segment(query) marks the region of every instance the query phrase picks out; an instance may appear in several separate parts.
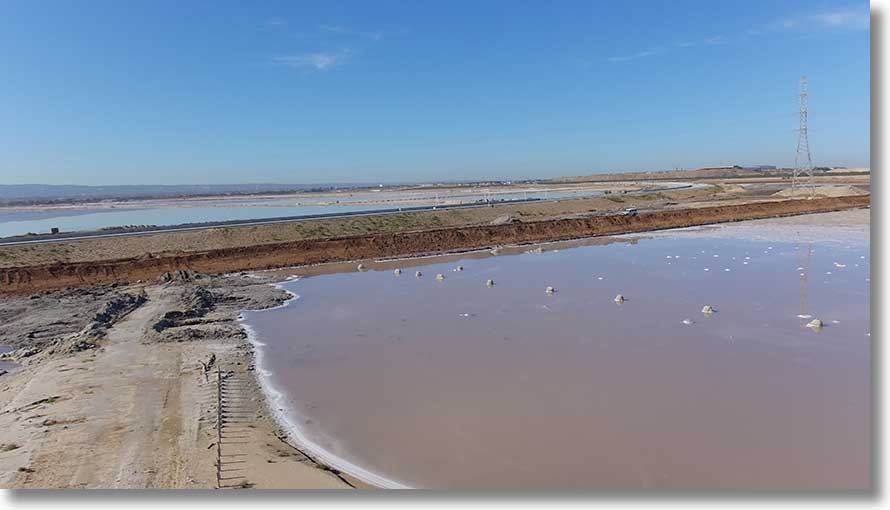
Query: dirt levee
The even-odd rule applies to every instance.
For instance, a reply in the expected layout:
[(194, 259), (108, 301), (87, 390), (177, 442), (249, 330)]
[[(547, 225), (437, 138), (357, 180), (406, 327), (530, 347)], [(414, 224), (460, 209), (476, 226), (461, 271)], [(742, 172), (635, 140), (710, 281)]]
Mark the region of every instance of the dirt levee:
[(672, 228), (839, 210), (869, 206), (871, 196), (853, 196), (805, 200), (789, 200), (738, 205), (728, 205), (643, 212), (635, 216), (601, 215), (530, 222), (515, 222), (493, 225), (485, 225), (295, 241), (262, 245), (189, 252), (178, 254), (91, 262), (51, 264), (0, 268), (0, 294), (27, 293), (96, 284), (125, 283), (158, 278), (163, 273), (187, 269), (207, 273), (218, 274), (230, 272), (382, 257), (391, 257), (483, 248), (499, 245), (548, 241)]

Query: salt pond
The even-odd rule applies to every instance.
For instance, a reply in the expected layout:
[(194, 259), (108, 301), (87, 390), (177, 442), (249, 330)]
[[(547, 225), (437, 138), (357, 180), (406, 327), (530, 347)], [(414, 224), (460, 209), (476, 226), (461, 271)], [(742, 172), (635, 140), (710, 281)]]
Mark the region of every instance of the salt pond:
[[(276, 403), (301, 438), (348, 472), (360, 467), (386, 481), (417, 487), (503, 488), (732, 488), (751, 489), (860, 488), (869, 486), (871, 417), (868, 230), (834, 240), (827, 225), (818, 240), (801, 235), (798, 227), (770, 225), (776, 236), (763, 238), (754, 222), (708, 230), (670, 232), (651, 237), (634, 237), (604, 245), (455, 261), (402, 261), (400, 276), (392, 268), (317, 276), (282, 284), (300, 297), (277, 309), (243, 314), (259, 343), (261, 373), (281, 398)], [(822, 329), (806, 327), (810, 316), (824, 321)]]
[(554, 192), (472, 194), (466, 193), (441, 194), (429, 193), (364, 193), (297, 196), (286, 199), (269, 198), (261, 199), (194, 199), (175, 202), (160, 200), (137, 201), (119, 204), (114, 207), (72, 207), (39, 209), (0, 208), (0, 237), (49, 232), (52, 227), (65, 232), (91, 230), (131, 225), (145, 225), (166, 226), (183, 224), (271, 218), (367, 212), (423, 205), (468, 204), (487, 200), (496, 201), (510, 200), (579, 198), (600, 195), (600, 191)]

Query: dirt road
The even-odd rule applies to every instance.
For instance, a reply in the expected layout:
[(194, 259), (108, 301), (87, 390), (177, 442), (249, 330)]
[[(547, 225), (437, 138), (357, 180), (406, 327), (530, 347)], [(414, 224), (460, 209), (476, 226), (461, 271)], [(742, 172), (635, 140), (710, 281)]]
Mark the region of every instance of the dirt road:
[[(50, 347), (27, 359), (23, 369), (3, 376), (0, 397), (0, 428), (3, 432), (0, 453), (0, 488), (215, 488), (220, 483), (223, 487), (294, 488), (349, 488), (346, 482), (329, 472), (318, 468), (306, 457), (277, 438), (277, 427), (269, 418), (251, 372), (250, 348), (243, 339), (222, 336), (199, 342), (165, 342), (149, 330), (164, 313), (182, 308), (180, 285), (153, 285), (145, 287), (149, 300), (114, 324), (97, 348), (67, 354)], [(222, 480), (218, 481), (216, 468), (217, 384), (212, 371), (205, 375), (199, 361), (213, 356), (232, 378), (240, 378), (241, 384), (227, 387), (228, 398), (247, 403), (224, 431)]]

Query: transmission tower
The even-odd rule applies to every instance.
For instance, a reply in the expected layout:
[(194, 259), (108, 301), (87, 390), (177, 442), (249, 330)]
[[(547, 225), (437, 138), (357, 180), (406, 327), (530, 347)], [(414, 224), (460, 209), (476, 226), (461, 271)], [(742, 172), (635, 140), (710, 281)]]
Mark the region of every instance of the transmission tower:
[(799, 180), (805, 175), (807, 176), (810, 190), (809, 198), (813, 198), (815, 193), (813, 169), (808, 140), (808, 129), (807, 125), (808, 115), (807, 102), (808, 98), (807, 87), (807, 80), (806, 76), (801, 76), (800, 81), (800, 102), (798, 140), (792, 182), (792, 196), (795, 196), (796, 190), (799, 185)]

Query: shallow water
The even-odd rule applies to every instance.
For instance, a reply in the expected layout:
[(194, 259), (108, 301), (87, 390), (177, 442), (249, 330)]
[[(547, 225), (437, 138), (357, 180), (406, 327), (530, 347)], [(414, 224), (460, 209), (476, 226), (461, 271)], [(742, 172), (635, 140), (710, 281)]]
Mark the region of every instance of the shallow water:
[(317, 206), (252, 206), (166, 207), (119, 209), (88, 209), (58, 210), (36, 214), (32, 212), (20, 212), (6, 213), (0, 222), (0, 237), (49, 232), (51, 228), (58, 227), (63, 232), (94, 230), (118, 226), (139, 225), (162, 226), (235, 220), (247, 220), (279, 217), (380, 210), (394, 207), (390, 205)]
[[(57, 227), (64, 232), (91, 230), (128, 225), (148, 225), (163, 226), (196, 223), (344, 213), (362, 211), (373, 211), (420, 205), (473, 203), (482, 200), (513, 200), (529, 198), (545, 199), (579, 198), (601, 194), (598, 192), (509, 193), (484, 195), (463, 193), (439, 194), (369, 193), (350, 195), (311, 196), (285, 199), (231, 199), (184, 201), (178, 204), (157, 205), (134, 202), (132, 206), (122, 205), (112, 208), (62, 208), (46, 210), (0, 210), (0, 237), (49, 232), (51, 228)], [(403, 201), (407, 199), (420, 201), (416, 204), (409, 201), (404, 203), (361, 203), (371, 201)]]
[[(737, 237), (727, 225), (718, 236), (695, 232), (550, 252), (463, 260), (414, 268), (406, 260), (401, 277), (387, 271), (323, 275), (283, 284), (300, 297), (281, 309), (243, 314), (261, 343), (261, 368), (283, 397), (287, 416), (309, 440), (342, 459), (407, 486), (478, 488), (633, 488), (750, 489), (861, 488), (869, 485), (871, 419), (868, 237), (820, 242), (796, 242), (794, 229), (788, 228), (783, 242), (751, 240), (750, 224), (740, 224)], [(812, 330), (799, 315), (813, 315), (826, 323), (821, 330)], [(706, 303), (718, 310), (709, 316), (700, 313)], [(612, 300), (618, 292), (628, 299), (620, 306)], [(558, 290), (551, 296), (543, 291), (549, 284)]]

